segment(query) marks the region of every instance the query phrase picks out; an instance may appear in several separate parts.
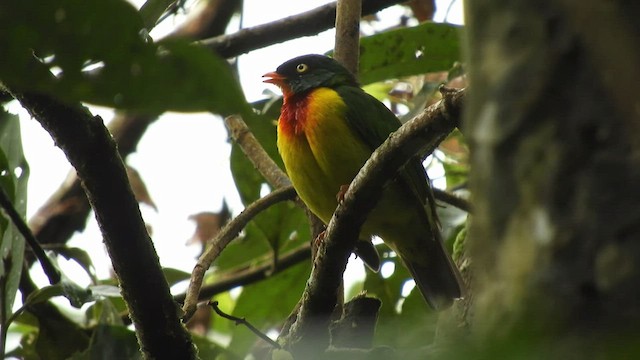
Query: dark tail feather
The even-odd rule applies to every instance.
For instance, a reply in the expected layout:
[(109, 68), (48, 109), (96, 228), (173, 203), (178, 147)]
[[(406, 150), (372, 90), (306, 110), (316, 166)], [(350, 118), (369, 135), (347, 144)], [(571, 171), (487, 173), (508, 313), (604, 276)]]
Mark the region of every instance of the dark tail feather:
[(358, 240), (355, 247), (354, 252), (357, 256), (361, 258), (362, 260), (372, 271), (377, 272), (380, 270), (381, 262), (380, 257), (375, 247), (370, 240)]
[(415, 281), (418, 288), (427, 302), (434, 310), (439, 311), (450, 307), (455, 299), (463, 298), (464, 292), (464, 285), (460, 274), (456, 266), (444, 247), (441, 240), (431, 241), (434, 246), (429, 246), (428, 252), (425, 255), (427, 259), (423, 262), (410, 262), (403, 258), (404, 262), (411, 273)]

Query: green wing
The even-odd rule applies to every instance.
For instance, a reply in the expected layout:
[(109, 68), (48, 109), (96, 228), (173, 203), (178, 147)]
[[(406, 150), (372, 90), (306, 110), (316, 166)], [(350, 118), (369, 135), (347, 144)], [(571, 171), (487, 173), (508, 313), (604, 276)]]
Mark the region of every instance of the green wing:
[[(348, 105), (346, 117), (350, 127), (373, 151), (385, 141), (391, 133), (397, 130), (402, 125), (397, 117), (382, 103), (359, 88), (351, 86), (343, 86), (335, 89)], [(435, 204), (429, 180), (419, 158), (414, 158), (407, 163), (400, 173), (400, 177), (410, 188), (423, 205), (430, 208), (429, 220), (433, 225), (431, 214), (435, 214)]]

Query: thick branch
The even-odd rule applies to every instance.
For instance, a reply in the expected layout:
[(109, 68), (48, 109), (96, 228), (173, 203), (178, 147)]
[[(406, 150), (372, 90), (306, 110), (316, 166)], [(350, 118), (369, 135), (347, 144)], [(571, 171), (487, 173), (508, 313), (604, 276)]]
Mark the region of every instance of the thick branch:
[(150, 238), (146, 230), (137, 204), (128, 182), (126, 172), (113, 140), (99, 117), (93, 117), (80, 105), (70, 106), (43, 95), (27, 94), (13, 94), (53, 137), (57, 145), (62, 149), (82, 180), (88, 198), (93, 208), (115, 271), (119, 278), (123, 296), (128, 306), (143, 353), (147, 358), (162, 359), (186, 359), (195, 358), (195, 352), (189, 336), (179, 320), (176, 307), (170, 294)]
[[(199, 43), (216, 52), (221, 56), (228, 58), (237, 56), (253, 50), (300, 37), (314, 35), (334, 26), (336, 14), (336, 3), (331, 3), (301, 14), (284, 18), (274, 22), (244, 29), (232, 34), (204, 40)], [(403, 2), (398, 0), (364, 0), (362, 6), (362, 15), (369, 15), (377, 12), (385, 8)]]
[[(75, 171), (72, 170), (60, 187), (35, 214), (29, 221), (29, 225), (36, 237), (44, 244), (61, 244), (66, 242), (74, 232), (84, 230), (86, 219), (90, 211), (90, 207)], [(137, 144), (149, 125), (158, 119), (154, 116), (127, 114), (119, 114), (109, 123), (109, 128), (118, 146), (118, 150), (122, 158), (135, 151)]]
[(375, 205), (386, 182), (392, 178), (388, 174), (394, 174), (409, 160), (424, 149), (434, 149), (458, 124), (465, 90), (443, 90), (443, 99), (425, 110), (394, 133), (375, 151), (354, 179), (344, 197), (344, 201), (337, 208), (328, 226), (325, 239), (320, 245), (318, 254), (315, 259), (312, 273), (302, 296), (302, 304), (296, 321), (284, 342), (296, 353), (321, 352), (328, 346), (328, 327), (331, 314), (336, 304), (337, 290), (340, 285), (347, 261), (358, 237), (360, 229), (368, 213)]

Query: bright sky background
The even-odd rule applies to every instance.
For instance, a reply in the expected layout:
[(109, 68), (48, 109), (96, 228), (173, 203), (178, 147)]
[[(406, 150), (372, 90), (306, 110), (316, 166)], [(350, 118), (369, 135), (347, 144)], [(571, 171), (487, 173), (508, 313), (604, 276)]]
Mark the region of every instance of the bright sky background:
[[(196, 226), (187, 216), (204, 211), (218, 211), (225, 197), (236, 215), (242, 208), (229, 169), (230, 146), (221, 119), (209, 114), (182, 114), (170, 113), (164, 115), (151, 126), (140, 142), (136, 152), (127, 158), (128, 163), (138, 170), (158, 208), (158, 212), (142, 204), (141, 208), (144, 218), (153, 229), (153, 239), (163, 267), (173, 267), (190, 272), (200, 250), (199, 245), (186, 247), (185, 243), (192, 235)], [(15, 103), (11, 111), (20, 111), (24, 150), (31, 169), (28, 191), (27, 218), (31, 217), (35, 212), (60, 185), (66, 177), (70, 167), (62, 151), (54, 145), (49, 135)], [(275, 69), (279, 64), (292, 57), (308, 53), (322, 53), (333, 47), (334, 31), (328, 30), (316, 36), (303, 38), (257, 50), (239, 57), (240, 79), (248, 101), (261, 99), (264, 90), (277, 91), (274, 87), (262, 83), (261, 75)], [(243, 27), (249, 27), (312, 9), (330, 1), (244, 0)], [(85, 232), (74, 236), (68, 245), (80, 247), (88, 250), (95, 264), (99, 278), (108, 277), (110, 264), (95, 219), (91, 216)], [(62, 262), (63, 271), (85, 286), (90, 282), (74, 262)], [(397, 6), (379, 13), (379, 19), (390, 21), (386, 27), (395, 23), (404, 10)], [(446, 21), (462, 24), (462, 0), (455, 0)], [(438, 0), (435, 21), (444, 21), (451, 0)], [(91, 107), (92, 111), (108, 121), (113, 117), (109, 109)], [(164, 26), (150, 34), (156, 38), (161, 33), (174, 26), (174, 20), (169, 19)], [(351, 261), (350, 270), (353, 274), (363, 273), (362, 266)], [(39, 285), (47, 285), (43, 275), (36, 276)]]

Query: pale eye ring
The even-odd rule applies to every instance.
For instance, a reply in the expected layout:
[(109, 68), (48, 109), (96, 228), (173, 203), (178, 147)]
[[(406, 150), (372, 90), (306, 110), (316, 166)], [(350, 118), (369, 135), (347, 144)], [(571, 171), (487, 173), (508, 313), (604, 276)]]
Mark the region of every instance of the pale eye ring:
[(304, 63), (301, 63), (296, 66), (296, 71), (299, 73), (303, 73), (307, 71), (308, 69), (308, 65)]

